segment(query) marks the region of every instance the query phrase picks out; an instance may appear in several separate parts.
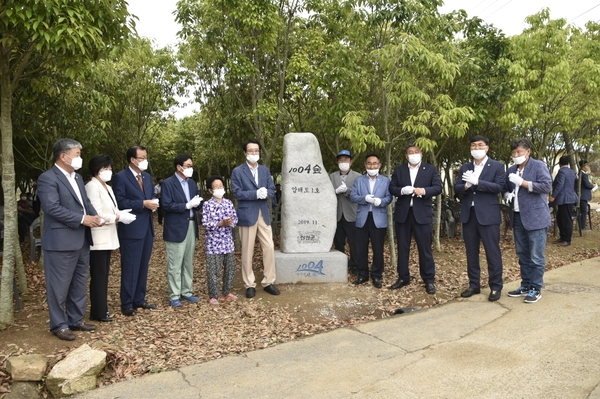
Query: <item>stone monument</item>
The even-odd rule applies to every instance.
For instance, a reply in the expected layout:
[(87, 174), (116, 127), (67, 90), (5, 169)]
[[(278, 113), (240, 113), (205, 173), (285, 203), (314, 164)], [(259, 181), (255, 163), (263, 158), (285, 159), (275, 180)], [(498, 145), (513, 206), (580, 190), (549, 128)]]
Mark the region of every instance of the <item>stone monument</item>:
[(337, 201), (334, 189), (327, 173), (323, 166), (323, 162), (318, 141), (312, 133), (289, 133), (284, 137), (281, 190), (282, 188), (281, 210), (280, 251), (275, 252), (277, 283), (318, 282), (347, 282), (347, 255), (331, 248), (337, 224)]

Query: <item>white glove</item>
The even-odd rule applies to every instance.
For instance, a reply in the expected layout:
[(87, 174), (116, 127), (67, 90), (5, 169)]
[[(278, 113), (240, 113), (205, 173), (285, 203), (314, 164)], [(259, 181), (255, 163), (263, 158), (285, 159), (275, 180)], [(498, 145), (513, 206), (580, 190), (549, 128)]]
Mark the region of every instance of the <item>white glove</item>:
[(119, 216), (119, 222), (127, 225), (136, 220), (136, 215), (130, 213), (132, 209), (127, 209), (125, 210), (121, 210), (118, 212)]
[(374, 201), (375, 197), (372, 195), (370, 194), (365, 196), (365, 201), (368, 203), (372, 203), (370, 204), (374, 203)]
[(598, 189), (598, 185), (596, 184), (594, 184), (594, 187), (590, 190), (593, 192), (594, 192)]
[(268, 195), (268, 190), (264, 187), (262, 187), (257, 190), (257, 199), (266, 199)]
[(512, 201), (514, 197), (514, 193), (512, 192), (507, 192), (505, 193), (504, 194), (504, 199), (506, 203), (508, 203)]
[(462, 174), (462, 180), (472, 185), (478, 185), (478, 178), (474, 175), (473, 171), (468, 171)]
[(401, 189), (401, 194), (404, 195), (412, 195), (414, 191), (414, 187), (410, 186), (406, 186)]
[(381, 199), (376, 197), (374, 198), (373, 199), (373, 205), (378, 206), (382, 205), (381, 204)]
[(335, 189), (336, 194), (339, 194), (347, 192), (348, 188), (345, 183), (346, 182), (342, 182), (340, 186)]
[(186, 202), (186, 209), (191, 209), (196, 207), (199, 206), (203, 198), (198, 195), (197, 195), (191, 199), (187, 204)]
[(517, 186), (521, 186), (524, 180), (523, 178), (514, 173), (510, 173), (512, 174), (509, 174), (509, 180), (514, 184)]

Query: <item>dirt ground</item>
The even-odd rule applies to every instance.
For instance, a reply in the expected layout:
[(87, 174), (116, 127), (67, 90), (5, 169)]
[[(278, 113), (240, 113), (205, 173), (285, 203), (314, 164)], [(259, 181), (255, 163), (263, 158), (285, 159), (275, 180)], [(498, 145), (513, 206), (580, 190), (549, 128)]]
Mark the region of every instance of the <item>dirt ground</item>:
[[(134, 318), (122, 316), (119, 311), (119, 252), (114, 250), (109, 285), (109, 308), (114, 316), (113, 323), (96, 323), (97, 331), (90, 333), (75, 332), (77, 339), (71, 342), (61, 341), (48, 332), (49, 319), (45, 299), (44, 275), (35, 262), (30, 262), (28, 242), (22, 248), (26, 262), (29, 292), (21, 296), (23, 308), (15, 311), (15, 323), (0, 331), (0, 399), (9, 390), (10, 378), (4, 368), (6, 358), (21, 354), (38, 353), (48, 357), (50, 367), (72, 350), (84, 343), (94, 343), (108, 352), (108, 366), (101, 376), (100, 386), (138, 376), (262, 348), (345, 326), (394, 315), (398, 309), (435, 306), (460, 297), (460, 292), (468, 286), (464, 245), (459, 235), (452, 239), (442, 238), (442, 252), (434, 252), (437, 269), (437, 295), (427, 295), (419, 278), (415, 246), (411, 247), (411, 274), (417, 277), (410, 285), (400, 290), (387, 289), (398, 277), (390, 262), (387, 247), (383, 289), (376, 289), (370, 283), (356, 287), (350, 283), (356, 278), (350, 274), (348, 284), (278, 284), (282, 295), (272, 296), (259, 289), (255, 298), (247, 300), (239, 271), (233, 291), (241, 299), (214, 307), (208, 304), (204, 259), (204, 241), (198, 241), (195, 260), (195, 294), (201, 298), (200, 304), (187, 304), (175, 310), (169, 306), (166, 281), (166, 259), (161, 226), (156, 225), (156, 233), (149, 274), (147, 300), (158, 305), (158, 310), (141, 312)], [(593, 231), (585, 232), (581, 238), (575, 232), (571, 247), (559, 247), (550, 243), (554, 238), (550, 235), (546, 252), (548, 269), (600, 255), (600, 213), (593, 212)], [(508, 239), (501, 242), (504, 265), (504, 281), (509, 282), (519, 279), (519, 269), (510, 233)], [(258, 282), (262, 277), (260, 263), (260, 248), (257, 244), (255, 254), (255, 269)], [(482, 286), (487, 287), (487, 273), (482, 269)], [(49, 395), (45, 390), (41, 396)]]

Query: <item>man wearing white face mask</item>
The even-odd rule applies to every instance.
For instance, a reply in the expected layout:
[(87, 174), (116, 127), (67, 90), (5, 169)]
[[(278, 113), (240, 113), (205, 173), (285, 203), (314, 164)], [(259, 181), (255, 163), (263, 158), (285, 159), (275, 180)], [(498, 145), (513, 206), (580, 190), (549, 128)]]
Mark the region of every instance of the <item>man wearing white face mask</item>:
[(358, 172), (351, 170), (352, 162), (352, 157), (349, 150), (341, 150), (337, 156), (337, 162), (339, 170), (330, 174), (330, 179), (336, 192), (337, 200), (337, 226), (334, 238), (334, 246), (336, 250), (345, 253), (346, 241), (347, 239), (350, 251), (350, 256), (348, 262), (348, 270), (355, 274), (357, 273), (356, 254), (356, 214), (358, 205), (350, 200), (350, 194), (354, 182), (360, 175)]
[(511, 154), (514, 165), (508, 168), (503, 193), (504, 198), (511, 206), (511, 225), (522, 278), (521, 286), (515, 290), (508, 292), (509, 297), (519, 297), (524, 296), (524, 303), (535, 303), (542, 297), (541, 292), (545, 270), (545, 250), (547, 239), (547, 230), (551, 223), (550, 211), (548, 205), (548, 195), (552, 186), (552, 179), (547, 166), (541, 161), (531, 158), (531, 144), (528, 139), (522, 138), (511, 143)]
[(460, 219), (462, 226), (467, 259), (467, 270), (469, 278), (469, 288), (461, 293), (462, 297), (467, 298), (480, 293), (480, 242), (484, 246), (488, 268), (488, 279), (490, 290), (489, 301), (497, 301), (500, 297), (503, 286), (502, 273), (503, 269), (500, 245), (500, 225), (502, 220), (498, 195), (503, 190), (505, 179), (505, 168), (503, 164), (488, 157), (489, 139), (479, 134), (471, 138), (470, 150), (474, 161), (463, 165), (460, 170), (454, 186), (455, 193), (463, 196)]
[(156, 304), (146, 303), (146, 294), (148, 267), (149, 260), (152, 252), (154, 233), (152, 215), (159, 205), (158, 200), (153, 200), (153, 188), (151, 176), (144, 171), (148, 168), (148, 155), (145, 147), (139, 146), (134, 146), (128, 149), (126, 156), (129, 166), (113, 176), (113, 189), (119, 209), (131, 209), (131, 213), (136, 216), (136, 220), (127, 225), (123, 224), (118, 224), (118, 234), (120, 243), (121, 263), (121, 311), (126, 316), (136, 316), (138, 308), (147, 309), (156, 309)]
[(257, 235), (262, 247), (263, 257), (263, 277), (261, 284), (264, 290), (271, 295), (279, 295), (280, 291), (274, 284), (276, 277), (274, 246), (272, 235), (270, 211), (267, 200), (275, 198), (275, 188), (271, 174), (268, 168), (259, 164), (260, 144), (255, 140), (247, 140), (242, 146), (246, 160), (244, 164), (238, 166), (232, 171), (231, 182), (233, 195), (239, 201), (237, 210), (239, 231), (242, 248), (242, 275), (246, 291), (246, 298), (253, 298), (256, 294), (256, 284), (252, 264), (255, 243)]
[(389, 289), (399, 289), (410, 284), (409, 259), (411, 235), (414, 234), (419, 254), (419, 262), (420, 274), (425, 284), (426, 292), (431, 295), (436, 294), (435, 279), (435, 265), (432, 253), (432, 197), (439, 195), (442, 191), (440, 175), (434, 166), (423, 162), (421, 148), (410, 142), (405, 149), (406, 156), (408, 163), (399, 166), (394, 170), (390, 185), (390, 193), (398, 198), (395, 209), (394, 218), (396, 230), (398, 250), (397, 280)]
[(53, 151), (55, 165), (38, 178), (38, 193), (44, 215), (42, 247), (44, 254), (44, 267), (48, 308), (50, 316), (50, 331), (60, 339), (70, 341), (75, 339), (74, 331), (94, 331), (96, 326), (84, 323), (83, 319), (86, 309), (87, 291), (86, 287), (89, 271), (90, 247), (93, 243), (91, 228), (101, 227), (105, 222), (98, 214), (87, 195), (81, 175), (75, 172), (83, 165), (80, 155), (82, 147), (80, 143), (71, 139), (60, 139), (54, 144)]
[(193, 295), (193, 258), (195, 247), (195, 242), (198, 238), (198, 222), (196, 215), (202, 200), (199, 194), (196, 182), (191, 178), (193, 174), (193, 161), (191, 156), (187, 154), (178, 154), (174, 160), (175, 174), (162, 182), (161, 199), (164, 215), (164, 223), (163, 238), (166, 244), (167, 262), (167, 276), (170, 305), (174, 307), (181, 307), (181, 301), (197, 303), (200, 299)]

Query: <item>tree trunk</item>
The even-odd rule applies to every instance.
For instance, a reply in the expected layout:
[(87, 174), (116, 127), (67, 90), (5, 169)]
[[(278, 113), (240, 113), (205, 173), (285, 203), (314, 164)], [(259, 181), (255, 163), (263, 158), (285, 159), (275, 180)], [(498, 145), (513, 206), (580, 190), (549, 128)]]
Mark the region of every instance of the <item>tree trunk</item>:
[(17, 238), (15, 242), (15, 248), (18, 248), (18, 250), (15, 250), (15, 255), (16, 267), (18, 279), (18, 288), (20, 294), (27, 294), (28, 290), (26, 275), (23, 260), (23, 255), (20, 249), (20, 245)]
[(5, 208), (4, 217), (4, 247), (2, 263), (2, 280), (0, 290), (0, 324), (10, 324), (14, 322), (13, 291), (13, 284), (15, 260), (15, 246), (5, 244), (18, 242), (17, 205), (15, 190), (15, 179), (12, 122), (11, 118), (12, 96), (9, 65), (8, 60), (0, 59), (0, 125), (2, 148), (2, 184)]

